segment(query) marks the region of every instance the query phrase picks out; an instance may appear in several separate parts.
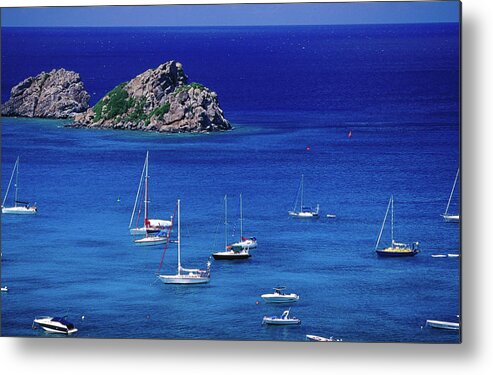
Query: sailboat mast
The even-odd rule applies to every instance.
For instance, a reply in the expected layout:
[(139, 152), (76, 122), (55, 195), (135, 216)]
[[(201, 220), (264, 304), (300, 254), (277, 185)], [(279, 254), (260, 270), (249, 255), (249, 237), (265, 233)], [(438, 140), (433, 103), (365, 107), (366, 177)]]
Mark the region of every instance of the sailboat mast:
[(304, 188), (304, 174), (302, 174), (301, 185), (301, 193), (300, 208), (300, 212), (303, 211), (303, 204)]
[(394, 247), (394, 203), (393, 194), (391, 197), (391, 245), (393, 249)]
[(181, 273), (181, 226), (180, 207), (180, 199), (178, 199), (177, 204), (177, 211), (178, 231), (177, 235), (178, 239), (178, 249), (177, 253), (178, 261), (178, 268), (177, 272), (179, 276)]
[(132, 213), (129, 225), (129, 229), (131, 228), (135, 214), (140, 196), (142, 196), (140, 194), (144, 177), (145, 177), (146, 163), (144, 163), (144, 165), (142, 169), (138, 190), (136, 196)]
[(225, 246), (224, 244), (225, 250), (227, 247), (227, 238), (228, 240), (227, 231), (227, 199), (227, 195), (225, 195), (224, 198), (225, 216), (224, 220), (225, 230)]
[(13, 180), (14, 175), (16, 171), (16, 167), (18, 162), (18, 157), (15, 164), (14, 165), (14, 169), (13, 167), (12, 173), (10, 178), (9, 183), (7, 187), (5, 195), (2, 203), (2, 207), (6, 206), (5, 205), (6, 200), (8, 196), (9, 191)]
[(15, 189), (15, 195), (14, 206), (17, 207), (18, 195), (18, 184), (19, 166), (19, 158), (18, 156), (16, 163), (16, 172)]
[(376, 245), (375, 246), (375, 250), (377, 250), (379, 245), (380, 240), (382, 235), (387, 218), (388, 214), (391, 204), (392, 197), (389, 201), (384, 218), (379, 235), (377, 239)]
[(240, 241), (242, 241), (243, 237), (243, 219), (242, 202), (242, 193), (240, 193)]
[(148, 219), (148, 206), (149, 202), (148, 193), (148, 177), (149, 179), (148, 172), (148, 160), (149, 154), (148, 150), (146, 155), (145, 170), (145, 193), (144, 204), (145, 206), (144, 211), (145, 209), (144, 216), (144, 226), (147, 227)]
[(458, 169), (456, 175), (454, 182), (453, 187), (450, 194), (447, 205), (446, 209), (444, 214), (447, 215), (448, 213), (449, 207), (451, 203), (451, 200), (453, 196), (457, 182), (459, 174), (459, 170), (461, 169)]

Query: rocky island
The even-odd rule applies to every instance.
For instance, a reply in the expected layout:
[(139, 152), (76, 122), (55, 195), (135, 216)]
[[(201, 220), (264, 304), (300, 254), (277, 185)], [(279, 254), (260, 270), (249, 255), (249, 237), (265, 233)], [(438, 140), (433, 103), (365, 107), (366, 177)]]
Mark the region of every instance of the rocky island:
[(81, 127), (151, 131), (170, 133), (194, 133), (220, 131), (231, 129), (231, 125), (225, 118), (222, 110), (219, 105), (216, 93), (198, 83), (188, 83), (188, 78), (183, 69), (182, 64), (176, 61), (169, 61), (153, 69), (149, 69), (127, 82), (122, 83), (106, 94), (100, 101), (83, 113), (77, 114), (74, 119), (74, 126)]
[(24, 80), (12, 88), (10, 98), (7, 102), (2, 105), (1, 115), (6, 116), (32, 117), (43, 118), (68, 118), (72, 117), (77, 113), (83, 112), (87, 110), (90, 96), (86, 91), (78, 73), (61, 69), (55, 69), (47, 73), (43, 72), (34, 77), (29, 77)]

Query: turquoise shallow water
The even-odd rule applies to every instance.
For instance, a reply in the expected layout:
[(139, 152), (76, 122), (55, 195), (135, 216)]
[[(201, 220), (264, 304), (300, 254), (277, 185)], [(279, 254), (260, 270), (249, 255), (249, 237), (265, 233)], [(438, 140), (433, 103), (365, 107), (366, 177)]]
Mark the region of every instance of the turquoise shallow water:
[[(94, 104), (106, 91), (151, 67), (173, 58), (181, 62), (191, 81), (198, 81), (218, 92), (221, 106), (236, 128), (230, 132), (206, 135), (169, 135), (66, 128), (57, 120), (2, 119), (2, 187), (6, 186), (16, 158), (20, 156), (20, 198), (38, 203), (40, 213), (33, 217), (2, 216), (2, 283), (11, 290), (2, 294), (2, 336), (45, 336), (30, 328), (35, 315), (67, 315), (79, 329), (77, 337), (117, 337), (191, 339), (304, 340), (305, 334), (339, 337), (346, 341), (459, 342), (459, 333), (421, 328), (427, 319), (453, 320), (460, 311), (460, 258), (431, 258), (432, 253), (459, 253), (459, 226), (441, 221), (459, 162), (459, 24), (299, 27), (212, 28), (22, 29), (2, 28), (2, 99), (8, 98), (11, 86), (30, 75), (61, 66), (79, 71)], [(150, 151), (151, 215), (166, 219), (173, 211), (178, 197), (182, 200), (183, 262), (186, 267), (203, 267), (210, 254), (222, 244), (223, 196), (229, 194), (230, 234), (238, 237), (239, 193), (243, 193), (245, 234), (258, 237), (259, 247), (246, 262), (213, 262), (211, 284), (192, 287), (169, 286), (155, 281), (163, 248), (134, 248), (127, 229), (146, 151)], [(378, 259), (373, 250), (390, 194), (395, 198), (396, 240), (421, 242), (422, 253), (411, 259)], [(259, 303), (261, 295), (280, 283), (302, 296), (291, 312), (303, 320), (300, 327), (262, 327), (262, 316), (282, 313), (283, 308)], [(307, 204), (320, 203), (322, 214), (336, 213), (337, 219), (297, 220), (289, 217), (303, 172)], [(176, 249), (170, 248), (165, 255), (164, 272), (173, 273), (176, 266)], [(452, 199), (452, 210), (458, 210), (460, 189)], [(390, 241), (387, 226), (383, 241)]]

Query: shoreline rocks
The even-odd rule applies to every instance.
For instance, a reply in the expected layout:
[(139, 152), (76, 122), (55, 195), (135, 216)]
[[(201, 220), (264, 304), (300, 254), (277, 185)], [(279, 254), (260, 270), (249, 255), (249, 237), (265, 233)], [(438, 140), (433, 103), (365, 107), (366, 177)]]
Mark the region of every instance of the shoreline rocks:
[(154, 69), (150, 69), (140, 74), (128, 82), (123, 83), (117, 86), (92, 107), (74, 117), (74, 127), (79, 127), (150, 131), (169, 133), (199, 133), (229, 130), (232, 128), (219, 105), (217, 94), (199, 83), (188, 83), (188, 76), (183, 72), (182, 64), (176, 61), (169, 61)]
[(89, 107), (89, 95), (85, 89), (78, 73), (62, 69), (54, 69), (48, 73), (42, 72), (36, 76), (27, 78), (12, 88), (10, 97), (8, 101), (2, 104), (2, 116), (10, 117), (49, 118), (72, 118), (78, 113), (86, 111)]

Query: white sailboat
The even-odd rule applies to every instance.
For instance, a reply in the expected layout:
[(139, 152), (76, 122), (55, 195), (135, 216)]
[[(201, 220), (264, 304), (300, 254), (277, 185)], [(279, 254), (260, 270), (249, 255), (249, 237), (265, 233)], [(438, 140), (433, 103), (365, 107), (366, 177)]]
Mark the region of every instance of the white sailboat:
[(449, 211), (450, 206), (453, 195), (455, 190), (459, 175), (459, 170), (458, 168), (456, 175), (452, 189), (450, 193), (448, 201), (445, 212), (442, 215), (445, 221), (450, 222), (460, 222), (460, 215), (459, 213), (455, 214), (450, 214)]
[[(302, 218), (319, 218), (319, 204), (317, 204), (316, 209), (308, 206), (304, 206), (304, 175), (302, 174), (300, 186), (296, 200), (292, 211), (287, 211), (290, 216)], [(298, 199), (300, 196), (300, 201), (299, 210), (297, 209), (298, 203)]]
[(242, 195), (240, 192), (240, 240), (237, 242), (233, 243), (230, 245), (232, 250), (242, 250), (246, 249), (249, 250), (257, 248), (257, 241), (256, 237), (243, 237), (243, 210), (242, 199)]
[[(129, 225), (130, 233), (133, 235), (143, 234), (147, 235), (153, 233), (157, 233), (171, 226), (171, 220), (153, 219), (149, 219), (149, 190), (148, 192), (149, 182), (148, 166), (149, 158), (149, 152), (147, 151), (145, 160), (137, 193)], [(141, 201), (142, 185), (144, 185), (143, 195), (144, 211), (144, 219), (143, 226), (138, 227), (138, 223), (140, 214), (140, 207), (138, 210), (139, 203), (143, 203)], [(135, 227), (132, 227), (136, 213), (138, 214), (136, 220)], [(152, 240), (148, 240), (147, 242), (152, 242)], [(156, 238), (155, 242), (159, 242)]]
[[(19, 170), (19, 157), (17, 157), (8, 185), (5, 196), (2, 203), (2, 213), (7, 214), (37, 214), (37, 209), (36, 204), (32, 205), (28, 202), (20, 201), (18, 199), (18, 194), (19, 186), (18, 182)], [(6, 207), (5, 205), (9, 192), (12, 183), (14, 179), (15, 174), (15, 179), (14, 186), (15, 190), (14, 197), (14, 206)]]
[[(399, 243), (394, 240), (394, 200), (392, 195), (389, 200), (388, 206), (386, 212), (379, 235), (377, 241), (375, 248), (376, 253), (380, 256), (393, 257), (398, 257), (413, 256), (419, 253), (419, 243), (417, 242), (412, 243), (411, 245), (403, 243)], [(378, 249), (381, 237), (386, 223), (389, 210), (391, 210), (391, 244), (389, 247), (382, 249)]]
[(181, 266), (181, 229), (180, 206), (180, 201), (178, 198), (177, 205), (177, 249), (178, 247), (177, 254), (178, 255), (177, 262), (177, 274), (173, 275), (158, 275), (159, 279), (166, 284), (199, 284), (208, 283), (210, 280), (210, 269), (211, 265), (210, 260), (207, 264), (207, 268), (205, 270), (197, 269), (187, 269)]
[(224, 223), (224, 230), (225, 228), (224, 237), (224, 251), (215, 252), (211, 255), (217, 260), (229, 260), (242, 259), (246, 259), (250, 257), (249, 248), (241, 247), (236, 246), (234, 249), (232, 245), (228, 246), (228, 229), (227, 208), (227, 195), (224, 196), (224, 206), (225, 210)]

